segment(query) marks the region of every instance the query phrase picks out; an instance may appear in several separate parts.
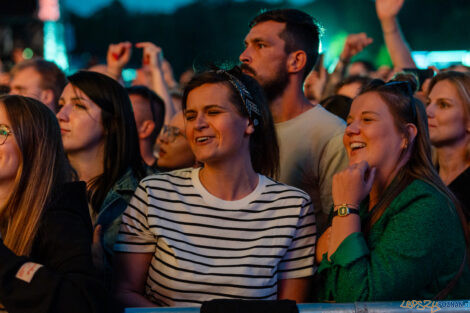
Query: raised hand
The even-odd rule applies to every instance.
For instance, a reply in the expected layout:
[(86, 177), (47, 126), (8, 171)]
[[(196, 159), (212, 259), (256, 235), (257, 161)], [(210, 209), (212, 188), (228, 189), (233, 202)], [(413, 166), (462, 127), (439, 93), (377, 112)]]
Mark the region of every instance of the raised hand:
[(405, 0), (376, 0), (376, 11), (377, 15), (380, 20), (395, 18), (397, 16), (401, 9)]
[(121, 71), (124, 67), (129, 61), (131, 56), (132, 44), (129, 42), (123, 42), (115, 44), (110, 44), (108, 48), (107, 57), (107, 62), (108, 68)]
[(333, 176), (332, 191), (333, 200), (335, 205), (346, 204), (358, 207), (360, 203), (370, 192), (375, 178), (376, 168), (370, 168), (368, 163), (364, 160), (359, 163), (349, 165), (346, 169), (338, 173)]
[(341, 51), (340, 59), (343, 61), (348, 61), (354, 56), (360, 52), (366, 47), (372, 43), (373, 39), (368, 37), (366, 33), (360, 33), (356, 34), (351, 34), (347, 36), (344, 46), (342, 53)]
[(143, 57), (142, 59), (143, 67), (148, 66), (161, 68), (163, 56), (162, 55), (162, 49), (151, 42), (140, 42), (135, 45), (138, 48), (142, 48), (143, 50)]

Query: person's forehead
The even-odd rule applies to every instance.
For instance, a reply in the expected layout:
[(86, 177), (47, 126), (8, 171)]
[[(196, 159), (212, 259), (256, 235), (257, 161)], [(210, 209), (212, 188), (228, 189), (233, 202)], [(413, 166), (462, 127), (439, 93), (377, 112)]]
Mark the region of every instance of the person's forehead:
[(12, 78), (12, 85), (19, 84), (25, 86), (35, 86), (39, 87), (39, 86), (41, 82), (42, 78), (39, 72), (38, 72), (32, 67), (28, 67), (23, 69), (22, 69), (15, 73)]
[(129, 97), (133, 106), (136, 105), (149, 105), (149, 100), (138, 94), (129, 94)]
[(270, 20), (271, 21), (267, 21), (261, 22), (252, 27), (250, 31), (246, 37), (246, 40), (263, 39), (271, 38), (272, 39), (280, 39), (279, 35), (285, 28), (285, 23), (278, 22)]

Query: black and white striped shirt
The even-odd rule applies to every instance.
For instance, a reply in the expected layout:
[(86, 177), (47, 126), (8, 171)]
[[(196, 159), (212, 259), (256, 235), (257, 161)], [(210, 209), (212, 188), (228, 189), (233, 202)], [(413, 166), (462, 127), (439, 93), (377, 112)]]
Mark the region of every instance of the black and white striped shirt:
[(225, 201), (210, 194), (202, 185), (199, 179), (199, 169), (186, 169), (150, 176), (142, 180), (123, 216), (122, 223), (115, 247), (117, 252), (153, 253), (146, 286), (146, 296), (157, 304), (172, 306), (196, 306), (207, 300), (218, 298), (263, 299), (277, 299), (277, 280), (311, 276), (315, 273), (314, 258), (316, 238), (316, 227), (312, 204), (308, 195), (299, 189), (282, 184), (260, 175), (258, 184), (254, 191), (242, 199), (233, 201)]

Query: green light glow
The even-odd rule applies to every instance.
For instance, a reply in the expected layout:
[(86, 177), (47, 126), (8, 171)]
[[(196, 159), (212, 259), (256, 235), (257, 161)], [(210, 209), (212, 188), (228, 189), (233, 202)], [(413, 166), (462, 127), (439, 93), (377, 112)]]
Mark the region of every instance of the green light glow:
[(24, 59), (31, 59), (33, 57), (34, 53), (32, 49), (30, 48), (26, 48), (24, 49), (22, 54)]
[(57, 64), (62, 70), (67, 71), (69, 66), (64, 39), (64, 27), (61, 22), (46, 21), (44, 24), (44, 59), (51, 61)]

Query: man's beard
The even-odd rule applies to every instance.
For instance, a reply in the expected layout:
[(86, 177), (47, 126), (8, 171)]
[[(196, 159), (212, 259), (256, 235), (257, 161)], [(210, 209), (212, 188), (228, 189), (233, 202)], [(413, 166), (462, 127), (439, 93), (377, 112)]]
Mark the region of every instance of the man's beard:
[(285, 89), (288, 83), (288, 76), (286, 70), (280, 70), (275, 77), (269, 80), (265, 81), (260, 81), (255, 70), (245, 63), (241, 63), (240, 67), (245, 74), (253, 77), (260, 84), (264, 91), (266, 97), (269, 103), (281, 96)]
[(282, 95), (284, 91), (288, 84), (288, 76), (286, 71), (280, 70), (275, 77), (270, 80), (260, 83), (264, 91), (266, 97), (269, 103), (270, 103)]

